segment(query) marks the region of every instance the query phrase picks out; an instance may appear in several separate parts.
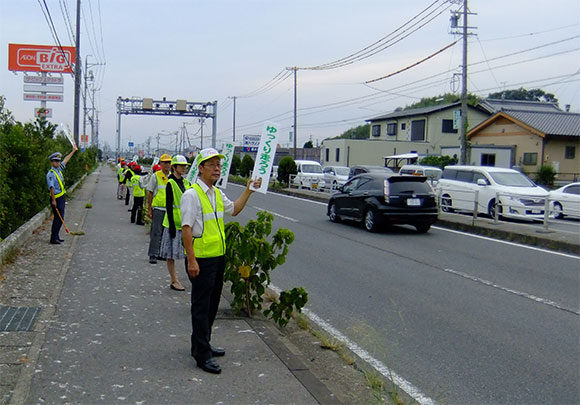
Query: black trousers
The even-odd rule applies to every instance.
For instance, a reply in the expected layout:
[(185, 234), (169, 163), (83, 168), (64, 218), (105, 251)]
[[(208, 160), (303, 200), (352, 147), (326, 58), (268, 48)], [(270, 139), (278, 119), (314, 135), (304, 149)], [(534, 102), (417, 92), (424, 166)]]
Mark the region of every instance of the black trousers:
[[(55, 209), (51, 204), (53, 215), (53, 220), (51, 230), (51, 236), (50, 241), (54, 242), (59, 240), (59, 234), (61, 227), (63, 223)], [(66, 202), (65, 195), (56, 198), (56, 207), (63, 219), (64, 219)]]
[(131, 212), (131, 223), (135, 223), (139, 225), (143, 224), (143, 218), (142, 213), (143, 209), (144, 197), (136, 197), (134, 196), (133, 200), (133, 204)]
[[(191, 338), (191, 353), (198, 362), (203, 362), (212, 357), (210, 344), (211, 338), (211, 330), (216, 317), (222, 291), (225, 266), (225, 256), (210, 258), (196, 258), (200, 268), (200, 274), (195, 278), (191, 278), (188, 273), (188, 277), (192, 285), (191, 302), (192, 333)], [(187, 272), (187, 257), (184, 264)]]

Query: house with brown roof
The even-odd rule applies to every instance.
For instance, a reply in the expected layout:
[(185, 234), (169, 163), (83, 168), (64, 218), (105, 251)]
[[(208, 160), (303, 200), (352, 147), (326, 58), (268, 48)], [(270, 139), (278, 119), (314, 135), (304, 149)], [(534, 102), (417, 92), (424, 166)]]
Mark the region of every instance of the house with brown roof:
[[(577, 180), (580, 176), (580, 114), (563, 111), (551, 103), (539, 103), (520, 101), (496, 100), (485, 100), (497, 103), (493, 106), (496, 113), (470, 130), (467, 135), (468, 140), (474, 150), (486, 148), (488, 154), (495, 148), (503, 148), (510, 147), (513, 151), (513, 163), (529, 174), (536, 173), (542, 165), (550, 165), (555, 168), (558, 173), (558, 180), (565, 181)], [(487, 161), (493, 160), (491, 156), (481, 156)], [(472, 152), (471, 160), (475, 160)]]

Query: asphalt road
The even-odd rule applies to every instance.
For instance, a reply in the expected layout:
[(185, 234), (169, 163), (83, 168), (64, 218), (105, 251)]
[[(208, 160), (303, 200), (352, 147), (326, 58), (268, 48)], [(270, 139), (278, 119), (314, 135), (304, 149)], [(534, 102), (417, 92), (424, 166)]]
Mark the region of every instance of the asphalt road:
[[(537, 403), (566, 404), (577, 403), (580, 397), (579, 368), (580, 261), (578, 257), (529, 248), (436, 228), (423, 235), (416, 234), (412, 228), (401, 227), (373, 235), (352, 224), (333, 224), (327, 218), (325, 204), (272, 194), (266, 196), (255, 193), (249, 201), (249, 207), (236, 219), (243, 223), (260, 209), (265, 209), (275, 214), (275, 227), (290, 228), (296, 236), (285, 265), (272, 273), (274, 285), (283, 289), (303, 285), (309, 293), (308, 309), (329, 323), (401, 377), (413, 384), (425, 396), (438, 403)], [(234, 200), (242, 188), (230, 184), (226, 193)]]

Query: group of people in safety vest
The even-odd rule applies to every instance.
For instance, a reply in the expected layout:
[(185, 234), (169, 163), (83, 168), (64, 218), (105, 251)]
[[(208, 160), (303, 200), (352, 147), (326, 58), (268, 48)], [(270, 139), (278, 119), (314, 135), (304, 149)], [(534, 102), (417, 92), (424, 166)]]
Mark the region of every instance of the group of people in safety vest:
[(209, 373), (220, 374), (221, 368), (214, 358), (226, 355), (224, 350), (210, 344), (212, 328), (217, 312), (222, 290), (225, 266), (226, 241), (223, 217), (224, 213), (234, 216), (241, 212), (254, 190), (260, 187), (261, 181), (248, 180), (244, 192), (233, 202), (214, 184), (220, 179), (223, 155), (211, 147), (200, 151), (195, 160), (198, 172), (196, 181), (192, 184), (185, 178), (189, 163), (183, 155), (170, 156), (164, 153), (152, 169), (152, 173), (145, 177), (138, 164), (120, 161), (117, 170), (118, 184), (117, 197), (129, 204), (131, 188), (133, 192), (133, 206), (131, 219), (140, 224), (142, 220), (143, 198), (147, 195), (147, 215), (151, 220), (150, 240), (148, 252), (149, 263), (156, 264), (159, 259), (165, 261), (171, 278), (170, 289), (178, 291), (186, 291), (176, 275), (175, 260), (185, 259), (185, 269), (192, 286), (191, 303), (192, 332), (191, 337), (191, 353), (198, 367)]

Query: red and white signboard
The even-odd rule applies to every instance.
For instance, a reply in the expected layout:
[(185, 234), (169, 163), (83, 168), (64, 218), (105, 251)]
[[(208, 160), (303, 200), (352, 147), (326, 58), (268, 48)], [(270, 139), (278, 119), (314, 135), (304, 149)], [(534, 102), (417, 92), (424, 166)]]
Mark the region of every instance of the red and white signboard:
[(45, 101), (58, 102), (62, 102), (64, 98), (63, 95), (59, 94), (44, 94), (28, 93), (24, 93), (24, 100), (27, 101)]
[(9, 44), (9, 62), (8, 67), (10, 71), (56, 72), (61, 73), (72, 73), (72, 67), (75, 61), (76, 53), (76, 48), (72, 47), (65, 47), (38, 45), (14, 44)]
[(59, 77), (41, 76), (24, 76), (23, 79), (24, 79), (24, 83), (56, 84), (63, 84), (64, 82), (64, 78), (60, 76)]
[(48, 118), (52, 118), (52, 114), (53, 112), (52, 108), (36, 108), (35, 107), (34, 112), (35, 117), (42, 118), (40, 117)]

